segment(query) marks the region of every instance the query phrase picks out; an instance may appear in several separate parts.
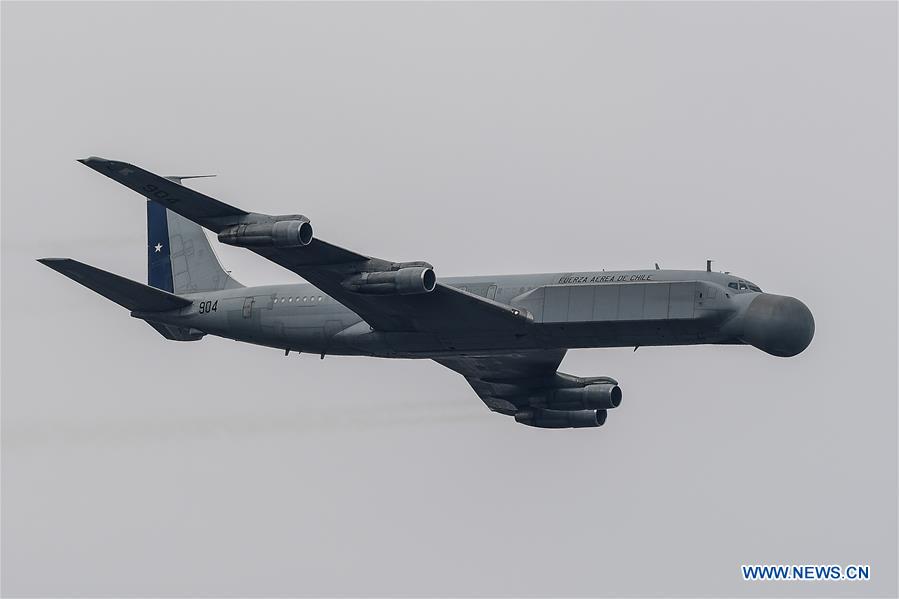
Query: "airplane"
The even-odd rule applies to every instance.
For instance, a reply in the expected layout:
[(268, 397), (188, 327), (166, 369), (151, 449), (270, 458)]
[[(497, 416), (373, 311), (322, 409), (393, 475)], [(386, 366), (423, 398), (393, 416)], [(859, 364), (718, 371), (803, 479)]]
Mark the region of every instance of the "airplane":
[[(567, 349), (582, 348), (696, 345), (750, 345), (777, 357), (792, 357), (809, 347), (815, 328), (812, 312), (797, 298), (767, 293), (746, 278), (713, 271), (709, 260), (703, 270), (628, 270), (438, 278), (432, 265), (424, 261), (398, 262), (369, 257), (314, 237), (311, 220), (302, 215), (271, 215), (249, 212), (212, 198), (182, 184), (187, 177), (163, 177), (126, 162), (91, 157), (78, 161), (147, 198), (148, 285), (140, 283), (68, 258), (43, 258), (38, 261), (127, 309), (171, 341), (196, 341), (208, 334), (283, 350), (317, 354), (430, 359), (462, 375), (488, 408), (531, 427), (553, 429), (603, 426), (609, 410), (619, 407), (623, 394), (616, 380), (606, 376), (579, 377), (557, 371)], [(301, 276), (307, 283), (245, 287), (222, 268), (203, 229), (211, 230), (222, 244), (245, 248)]]

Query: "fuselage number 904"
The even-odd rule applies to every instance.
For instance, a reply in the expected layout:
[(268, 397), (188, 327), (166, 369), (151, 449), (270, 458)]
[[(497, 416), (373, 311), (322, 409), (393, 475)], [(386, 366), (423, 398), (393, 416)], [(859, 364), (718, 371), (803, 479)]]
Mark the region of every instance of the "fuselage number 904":
[(217, 310), (217, 306), (218, 300), (213, 301), (203, 301), (198, 303), (199, 309), (199, 314), (204, 314), (213, 312)]

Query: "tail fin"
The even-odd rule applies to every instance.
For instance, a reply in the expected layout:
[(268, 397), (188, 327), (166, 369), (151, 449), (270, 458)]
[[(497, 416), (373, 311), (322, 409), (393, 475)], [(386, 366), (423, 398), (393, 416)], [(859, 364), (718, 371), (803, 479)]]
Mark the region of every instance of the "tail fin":
[[(221, 266), (201, 226), (167, 209), (163, 205), (147, 200), (148, 257), (148, 282), (150, 286), (177, 294), (218, 290), (242, 287), (240, 283), (233, 279)], [(195, 177), (166, 177), (180, 185), (183, 179)]]

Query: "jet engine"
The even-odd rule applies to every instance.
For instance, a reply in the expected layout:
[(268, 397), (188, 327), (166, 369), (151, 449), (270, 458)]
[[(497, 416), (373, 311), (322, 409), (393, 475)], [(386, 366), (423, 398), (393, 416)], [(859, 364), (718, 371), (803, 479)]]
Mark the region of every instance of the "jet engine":
[(540, 428), (568, 428), (599, 427), (605, 422), (607, 415), (607, 410), (576, 410), (572, 411), (535, 408), (527, 408), (517, 412), (514, 417), (517, 422), (529, 426)]
[(406, 295), (430, 293), (436, 286), (436, 275), (431, 267), (420, 266), (400, 268), (396, 271), (363, 273), (349, 277), (343, 282), (343, 286), (351, 291), (362, 294), (393, 295), (391, 294)]
[(241, 247), (302, 247), (308, 245), (313, 239), (313, 230), (310, 222), (302, 217), (289, 220), (281, 220), (269, 223), (240, 224), (226, 228), (218, 234), (219, 241), (226, 244)]
[(619, 385), (604, 382), (586, 385), (578, 388), (563, 388), (550, 391), (546, 404), (555, 409), (579, 410), (583, 409), (604, 410), (618, 407), (622, 399), (622, 393)]

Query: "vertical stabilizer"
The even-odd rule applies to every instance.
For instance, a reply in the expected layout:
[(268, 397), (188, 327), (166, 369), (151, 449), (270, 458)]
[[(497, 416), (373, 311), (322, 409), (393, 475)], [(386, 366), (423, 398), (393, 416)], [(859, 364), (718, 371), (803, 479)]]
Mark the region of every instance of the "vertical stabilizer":
[[(147, 201), (148, 259), (148, 285), (176, 294), (206, 291), (214, 291), (242, 286), (223, 269), (214, 252), (202, 227), (152, 201)], [(182, 177), (168, 177), (180, 185)]]

